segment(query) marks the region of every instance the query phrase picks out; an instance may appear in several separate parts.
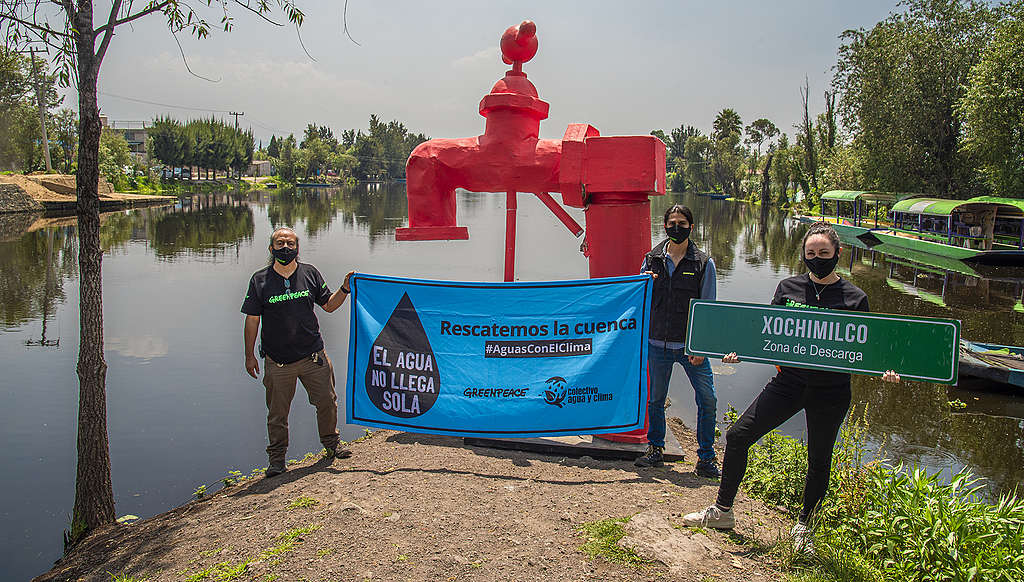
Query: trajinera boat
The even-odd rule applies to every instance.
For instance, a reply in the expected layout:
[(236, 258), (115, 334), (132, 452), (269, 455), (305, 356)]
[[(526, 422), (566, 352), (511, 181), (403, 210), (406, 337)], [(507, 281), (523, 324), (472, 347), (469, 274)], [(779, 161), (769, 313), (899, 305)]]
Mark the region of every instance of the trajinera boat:
[(887, 214), (885, 210), (901, 198), (914, 195), (871, 191), (848, 191), (837, 190), (827, 192), (821, 196), (821, 214), (816, 216), (796, 216), (798, 220), (805, 223), (822, 222), (830, 222), (841, 237), (850, 238), (866, 233), (869, 229), (881, 227), (880, 219), (884, 220)]
[(1024, 387), (1024, 348), (966, 341), (962, 339), (959, 348), (959, 375), (975, 377), (1003, 384), (1020, 387)]
[(939, 256), (988, 265), (1024, 266), (1024, 202), (986, 197), (964, 200), (952, 200), (913, 197), (897, 201), (890, 210), (892, 225), (888, 228), (871, 229), (856, 236), (871, 248), (885, 252), (885, 247), (910, 249)]

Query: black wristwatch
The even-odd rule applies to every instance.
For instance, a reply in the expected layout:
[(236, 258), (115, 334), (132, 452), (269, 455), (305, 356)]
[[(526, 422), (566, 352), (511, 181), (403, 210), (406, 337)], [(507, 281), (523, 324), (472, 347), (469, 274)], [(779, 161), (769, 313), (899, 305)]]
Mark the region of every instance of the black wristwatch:
[(351, 293), (350, 289), (345, 289), (344, 286), (340, 286), (342, 287), (339, 287), (342, 292), (346, 294), (350, 294)]

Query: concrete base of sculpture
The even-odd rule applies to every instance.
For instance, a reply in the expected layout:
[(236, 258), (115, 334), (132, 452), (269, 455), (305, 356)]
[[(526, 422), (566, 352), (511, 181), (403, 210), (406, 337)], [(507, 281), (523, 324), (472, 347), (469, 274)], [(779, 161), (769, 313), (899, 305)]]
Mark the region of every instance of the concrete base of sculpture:
[[(544, 454), (576, 458), (587, 456), (595, 459), (632, 460), (642, 455), (646, 449), (646, 443), (633, 443), (613, 442), (590, 435), (547, 437), (515, 439), (463, 438), (466, 445), (508, 450), (520, 450)], [(666, 444), (664, 456), (666, 462), (673, 462), (683, 460), (684, 456), (683, 448), (670, 430), (666, 432)]]

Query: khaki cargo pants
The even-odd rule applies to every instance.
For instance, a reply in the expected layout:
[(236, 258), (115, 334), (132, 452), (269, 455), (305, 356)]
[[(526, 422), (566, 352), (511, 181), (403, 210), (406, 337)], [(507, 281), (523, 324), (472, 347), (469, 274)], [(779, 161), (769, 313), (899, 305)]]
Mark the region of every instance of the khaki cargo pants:
[(308, 400), (316, 409), (317, 424), (321, 443), (327, 449), (336, 448), (339, 442), (337, 423), (338, 412), (333, 365), (321, 349), (318, 363), (307, 357), (291, 364), (279, 365), (270, 358), (265, 356), (263, 383), (266, 388), (266, 401), (268, 409), (268, 429), (269, 445), (266, 450), (271, 464), (284, 463), (288, 444), (288, 420), (290, 408), (296, 388), (296, 381), (300, 380), (308, 395)]

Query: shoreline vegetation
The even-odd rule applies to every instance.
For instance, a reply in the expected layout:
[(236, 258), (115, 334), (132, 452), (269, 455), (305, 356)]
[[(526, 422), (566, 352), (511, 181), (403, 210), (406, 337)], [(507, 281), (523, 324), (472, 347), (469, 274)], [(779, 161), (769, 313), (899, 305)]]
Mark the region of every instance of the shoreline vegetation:
[[(814, 523), (814, 553), (796, 552), (787, 533), (799, 510), (807, 452), (802, 440), (772, 432), (751, 449), (749, 466), (737, 504), (737, 529), (729, 532), (681, 526), (682, 514), (713, 501), (718, 481), (696, 478), (689, 460), (658, 469), (636, 470), (629, 461), (598, 461), (465, 446), (460, 439), (380, 430), (353, 441), (353, 459), (331, 464), (312, 452), (290, 463), (284, 476), (263, 480), (260, 467), (247, 474), (232, 469), (216, 483), (196, 486), (195, 500), (144, 521), (129, 515), (85, 539), (37, 581), (107, 579), (129, 582), (172, 580), (207, 581), (300, 579), (304, 576), (366, 580), (476, 580), (515, 579), (648, 580), (659, 577), (687, 580), (784, 580), (795, 582), (914, 580), (1021, 580), (1024, 576), (1024, 499), (1014, 493), (986, 500), (978, 480), (965, 470), (946, 479), (917, 468), (890, 465), (867, 441), (866, 411), (851, 411), (836, 447), (829, 494)], [(669, 421), (690, 459), (695, 458), (695, 438), (678, 418)], [(738, 417), (731, 405), (724, 419), (726, 426)]]

